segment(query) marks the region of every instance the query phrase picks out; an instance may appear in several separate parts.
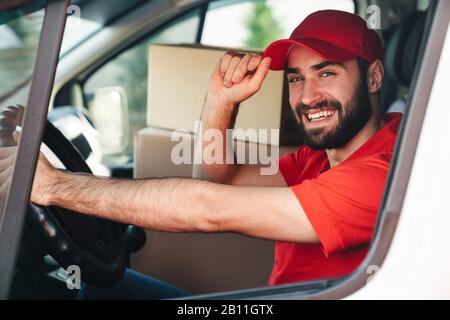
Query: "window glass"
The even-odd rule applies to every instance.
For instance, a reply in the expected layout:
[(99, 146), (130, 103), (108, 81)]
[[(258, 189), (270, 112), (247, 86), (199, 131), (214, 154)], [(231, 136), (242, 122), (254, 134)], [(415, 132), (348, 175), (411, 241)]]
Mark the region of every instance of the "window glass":
[(13, 138), (13, 134), (21, 125), (21, 119), (24, 112), (15, 107), (7, 117), (4, 113), (8, 106), (1, 103), (5, 97), (31, 79), (36, 58), (40, 36), (42, 29), (45, 12), (43, 9), (29, 14), (24, 14), (20, 9), (7, 12), (2, 12), (0, 16), (0, 112), (2, 112), (0, 124), (0, 223), (1, 223), (15, 163), (17, 147), (16, 139)]
[(296, 26), (308, 15), (313, 12), (324, 9), (333, 9), (351, 12), (355, 11), (354, 3), (350, 0), (260, 0), (249, 1), (220, 0), (211, 3), (205, 19), (201, 42), (206, 45), (221, 46), (233, 48), (246, 48), (263, 49), (271, 42), (277, 39), (284, 38), (288, 38)]
[(63, 55), (78, 45), (84, 40), (102, 28), (101, 24), (97, 22), (82, 18), (82, 16), (78, 16), (75, 14), (67, 17), (65, 29), (65, 35), (61, 47), (60, 55)]
[(31, 79), (41, 30), (43, 22), (44, 9), (24, 16), (20, 16), (5, 23), (0, 23), (0, 102), (9, 93)]
[[(104, 161), (107, 166), (110, 161), (115, 162), (129, 161), (132, 157), (133, 151), (133, 139), (135, 132), (146, 126), (146, 116), (147, 94), (148, 53), (149, 45), (153, 43), (162, 43), (166, 44), (183, 43), (195, 43), (200, 22), (199, 10), (194, 10), (172, 22), (136, 45), (130, 48), (106, 64), (90, 77), (85, 83), (84, 90), (88, 105), (93, 103), (94, 101), (99, 102), (98, 98), (102, 96), (100, 93), (106, 88), (117, 88), (122, 96), (122, 100), (126, 99), (128, 106), (128, 115), (129, 119), (128, 132), (128, 142), (125, 148), (119, 152), (115, 152), (104, 157)], [(116, 137), (100, 137), (103, 141), (114, 139)]]

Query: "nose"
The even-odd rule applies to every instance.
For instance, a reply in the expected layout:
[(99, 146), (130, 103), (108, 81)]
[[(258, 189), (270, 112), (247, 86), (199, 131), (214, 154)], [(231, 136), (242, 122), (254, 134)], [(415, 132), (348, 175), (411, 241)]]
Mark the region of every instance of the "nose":
[(305, 80), (301, 96), (301, 102), (306, 105), (311, 106), (313, 106), (322, 100), (323, 97), (321, 93), (318, 89), (318, 87), (314, 82), (310, 80), (310, 81)]

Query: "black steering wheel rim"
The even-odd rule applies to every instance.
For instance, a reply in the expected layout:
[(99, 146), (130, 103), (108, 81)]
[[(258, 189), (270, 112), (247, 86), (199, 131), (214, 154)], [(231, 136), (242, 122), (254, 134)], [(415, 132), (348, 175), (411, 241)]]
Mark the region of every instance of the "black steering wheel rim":
[[(46, 251), (65, 269), (71, 266), (79, 267), (81, 279), (84, 283), (97, 286), (106, 286), (114, 284), (122, 278), (127, 264), (126, 252), (122, 229), (118, 223), (84, 215), (59, 207), (46, 207), (30, 204), (27, 217), (27, 229)], [(90, 169), (80, 154), (67, 138), (47, 120), (42, 142), (60, 159), (67, 171), (85, 173), (91, 173)]]

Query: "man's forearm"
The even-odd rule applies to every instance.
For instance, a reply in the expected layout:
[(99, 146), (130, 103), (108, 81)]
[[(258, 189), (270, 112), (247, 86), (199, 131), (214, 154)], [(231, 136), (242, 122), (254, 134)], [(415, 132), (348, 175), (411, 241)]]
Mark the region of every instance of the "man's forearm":
[(50, 191), (50, 204), (66, 208), (89, 215), (135, 225), (152, 230), (171, 231), (176, 232), (189, 231), (214, 232), (218, 223), (211, 212), (214, 210), (211, 192), (216, 192), (210, 182), (176, 178), (147, 180), (121, 180), (97, 177), (92, 175), (59, 173), (55, 183)]
[(283, 187), (267, 187), (231, 186), (198, 180), (177, 178), (146, 180), (121, 180), (95, 177), (91, 175), (63, 173), (56, 171), (48, 171), (50, 183), (38, 188), (33, 187), (33, 198), (35, 203), (41, 204), (58, 206), (89, 215), (137, 226), (150, 230), (177, 232), (234, 232), (265, 239), (294, 242), (318, 242), (317, 238), (300, 204), (290, 189)]
[[(223, 103), (218, 99), (212, 96), (207, 96), (204, 107), (202, 117), (202, 132), (204, 133), (209, 129), (219, 130), (223, 141), (222, 150), (215, 150), (216, 154), (218, 153), (223, 154), (220, 163), (206, 164), (203, 160), (201, 165), (194, 165), (194, 177), (216, 182), (221, 183), (226, 183), (229, 179), (233, 177), (238, 166), (232, 161), (234, 156), (233, 147), (232, 148), (233, 141), (232, 137), (227, 137), (226, 133), (228, 129), (234, 128), (235, 123), (238, 111), (238, 105)], [(203, 152), (204, 149), (211, 141), (204, 141), (200, 135), (196, 142), (197, 145), (196, 152)], [(232, 158), (227, 160), (227, 155)], [(202, 148), (198, 148), (199, 144), (201, 144)]]

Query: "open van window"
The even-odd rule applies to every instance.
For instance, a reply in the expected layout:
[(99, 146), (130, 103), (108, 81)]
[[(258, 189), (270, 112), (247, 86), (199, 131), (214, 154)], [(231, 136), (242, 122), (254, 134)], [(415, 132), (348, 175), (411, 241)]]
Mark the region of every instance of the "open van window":
[[(82, 262), (82, 281), (89, 286), (110, 286), (133, 273), (125, 270), (128, 265), (143, 274), (155, 277), (193, 294), (193, 298), (286, 298), (291, 299), (360, 297), (442, 295), (446, 288), (435, 289), (418, 279), (425, 291), (417, 291), (401, 275), (425, 274), (431, 267), (436, 284), (443, 271), (426, 264), (435, 260), (445, 265), (449, 261), (444, 253), (437, 254), (429, 244), (448, 239), (443, 229), (448, 218), (441, 213), (449, 206), (439, 202), (440, 186), (444, 185), (435, 169), (447, 156), (445, 148), (431, 149), (438, 132), (445, 139), (445, 110), (441, 109), (446, 76), (449, 8), (447, 1), (399, 1), (378, 3), (382, 20), (376, 31), (383, 41), (385, 52), (383, 59), (384, 77), (379, 96), (383, 112), (396, 112), (395, 117), (385, 116), (389, 124), (382, 137), (392, 142), (392, 149), (362, 168), (360, 161), (353, 163), (363, 179), (349, 187), (354, 178), (341, 166), (304, 148), (315, 144), (296, 123), (302, 118), (311, 127), (334, 119), (335, 109), (312, 112), (314, 103), (298, 103), (301, 91), (309, 89), (309, 99), (317, 92), (333, 92), (332, 79), (347, 76), (345, 84), (354, 83), (356, 72), (369, 68), (363, 61), (317, 60), (312, 53), (295, 46), (285, 66), (288, 72), (269, 72), (257, 95), (241, 103), (232, 134), (233, 144), (247, 155), (256, 154), (256, 161), (278, 154), (283, 172), (291, 172), (284, 180), (304, 210), (315, 215), (314, 227), (302, 235), (277, 229), (262, 234), (249, 232), (251, 225), (270, 221), (258, 218), (268, 216), (261, 206), (280, 190), (273, 191), (241, 208), (257, 191), (235, 177), (222, 181), (207, 182), (193, 171), (195, 162), (183, 161), (193, 155), (194, 138), (204, 137), (197, 122), (202, 114), (208, 76), (226, 51), (233, 51), (231, 59), (261, 52), (276, 37), (290, 37), (282, 25), (290, 21), (276, 7), (294, 1), (198, 1), (174, 3), (155, 1), (133, 1), (132, 7), (117, 5), (115, 19), (108, 19), (60, 57), (53, 93), (50, 98), (51, 85), (41, 88), (21, 86), (33, 94), (40, 94), (41, 100), (31, 99), (27, 105), (28, 125), (36, 133), (26, 135), (27, 151), (19, 146), (18, 156), (9, 158), (22, 164), (13, 176), (12, 187), (20, 182), (27, 197), (32, 183), (31, 168), (36, 156), (47, 105), (50, 109), (46, 129), (56, 155), (68, 163), (67, 170), (93, 172), (103, 178), (63, 173), (67, 177), (87, 179), (64, 190), (76, 190), (71, 196), (79, 206), (87, 205), (79, 195), (92, 196), (107, 204), (99, 215), (126, 223), (121, 224), (63, 211), (51, 213), (57, 219), (41, 219), (47, 223), (58, 221), (56, 229), (75, 245), (67, 247), (71, 254), (67, 256), (49, 237), (21, 250), (21, 255), (30, 258), (26, 263), (46, 272), (32, 272), (19, 263), (14, 294), (74, 297), (76, 292), (67, 290), (68, 267), (79, 258)], [(224, 208), (240, 208), (247, 216), (260, 215), (241, 224), (249, 229), (219, 229), (232, 232), (211, 233), (213, 220), (190, 232), (172, 233), (154, 230), (133, 206), (117, 211), (117, 205), (127, 205), (113, 187), (101, 195), (102, 187), (92, 188), (92, 180), (98, 186), (127, 184), (124, 193), (134, 195), (134, 183), (147, 186), (156, 181), (178, 182), (158, 197), (147, 196), (144, 205), (164, 198), (182, 185), (187, 196), (195, 189), (194, 183), (205, 183), (206, 190), (230, 191), (227, 205), (207, 212), (220, 212)], [(285, 271), (282, 260), (296, 250), (294, 243), (322, 244), (320, 253), (328, 258), (352, 248), (360, 249), (361, 233), (366, 247), (350, 270), (340, 273), (313, 272), (304, 278)], [(274, 27), (264, 29), (264, 37), (249, 37), (241, 30), (228, 30), (237, 40), (229, 41), (216, 26), (227, 12), (235, 19), (248, 14), (256, 23), (261, 19), (245, 9), (254, 4)], [(366, 20), (373, 12), (372, 1), (332, 1), (339, 9), (355, 13)], [(6, 209), (0, 223), (0, 239), (5, 239), (5, 226), (15, 226), (14, 235), (20, 235), (20, 221)], [(347, 215), (354, 207), (371, 212), (370, 227), (354, 232), (355, 225), (368, 223), (365, 218), (353, 221)], [(1, 271), (10, 267), (19, 248), (0, 251), (0, 285), (6, 280)], [(6, 196), (6, 207), (10, 209), (13, 202), (21, 206), (16, 212), (22, 212), (28, 203), (18, 192)], [(317, 155), (316, 162), (308, 168), (324, 175), (318, 182), (312, 171), (296, 174), (310, 154)], [(381, 170), (387, 175), (384, 189), (378, 183), (376, 194), (365, 188)], [(324, 212), (334, 215), (336, 229), (323, 229)], [(280, 134), (261, 139), (251, 133), (274, 129)], [(38, 62), (33, 76), (53, 80)], [(89, 215), (98, 203), (92, 200), (89, 207), (69, 207)], [(82, 11), (86, 4), (106, 5), (108, 0), (77, 1)], [(379, 205), (362, 206), (359, 199), (381, 199)], [(7, 101), (17, 101), (25, 91), (13, 90)], [(235, 197), (230, 194), (238, 189), (247, 191), (247, 196)], [(422, 212), (431, 207), (433, 219), (426, 219)], [(240, 165), (254, 160), (250, 156), (241, 163), (237, 154), (233, 160)], [(297, 259), (295, 267), (306, 269), (305, 260)], [(59, 50), (59, 44), (44, 37), (53, 47), (53, 53)], [(389, 129), (398, 130), (398, 138), (385, 134)], [(271, 212), (291, 204), (290, 197)], [(40, 224), (39, 230), (41, 237), (49, 229)], [(315, 197), (305, 198), (307, 191), (316, 190)], [(262, 147), (268, 147), (273, 153), (256, 152)], [(181, 195), (169, 204), (184, 203)], [(371, 62), (370, 53), (358, 52)], [(181, 212), (188, 214), (190, 206), (186, 204)], [(172, 207), (165, 217), (179, 211)], [(127, 223), (148, 227), (150, 232)], [(448, 178), (448, 170), (441, 168), (442, 175)], [(56, 58), (52, 55), (51, 66), (56, 67)], [(336, 110), (350, 106), (334, 104)], [(356, 150), (360, 157), (368, 148)], [(311, 90), (311, 80), (320, 90)], [(274, 265), (274, 243), (278, 243)], [(428, 176), (422, 170), (431, 165)], [(6, 242), (0, 240), (0, 248), (5, 248)], [(386, 167), (385, 157), (393, 160)], [(275, 186), (282, 180), (270, 180)], [(284, 65), (278, 60), (276, 70)], [(279, 29), (273, 22), (280, 19)], [(350, 227), (345, 234), (342, 225)], [(370, 279), (375, 285), (365, 286)], [(60, 5), (58, 13), (67, 9)], [(40, 217), (38, 209), (32, 217)], [(319, 1), (330, 8), (328, 1)], [(374, 68), (381, 75), (378, 63)]]

